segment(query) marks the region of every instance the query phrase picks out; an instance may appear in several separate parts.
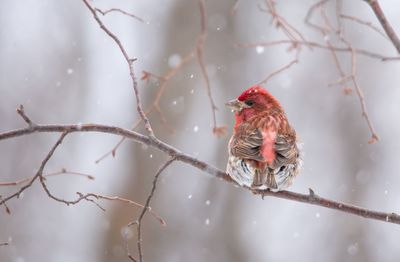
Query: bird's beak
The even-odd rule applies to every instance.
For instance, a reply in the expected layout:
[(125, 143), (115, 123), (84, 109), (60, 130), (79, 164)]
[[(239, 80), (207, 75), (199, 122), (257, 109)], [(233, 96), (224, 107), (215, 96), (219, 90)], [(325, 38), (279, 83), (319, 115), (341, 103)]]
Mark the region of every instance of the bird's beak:
[(226, 106), (234, 111), (239, 112), (243, 109), (246, 108), (250, 107), (243, 102), (236, 99), (234, 99), (224, 104), (226, 105)]

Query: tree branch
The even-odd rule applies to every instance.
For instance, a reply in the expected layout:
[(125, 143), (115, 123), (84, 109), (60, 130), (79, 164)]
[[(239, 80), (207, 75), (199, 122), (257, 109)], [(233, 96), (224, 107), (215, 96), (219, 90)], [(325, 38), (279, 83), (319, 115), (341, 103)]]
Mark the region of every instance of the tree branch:
[[(283, 40), (279, 40), (275, 41), (266, 42), (246, 43), (239, 43), (235, 46), (246, 48), (253, 48), (259, 46), (271, 46), (285, 44), (293, 46), (302, 45), (328, 50), (332, 50), (340, 52), (352, 52), (352, 49), (348, 47), (329, 46), (315, 42), (309, 41), (303, 41)], [(354, 48), (353, 50), (358, 54), (377, 59), (384, 61), (396, 61), (400, 60), (400, 56), (386, 56), (376, 53), (363, 49)]]
[(7, 246), (10, 244), (7, 242), (0, 242), (0, 247), (3, 246)]
[(129, 226), (133, 225), (137, 225), (137, 236), (138, 240), (137, 241), (137, 245), (139, 256), (139, 261), (141, 262), (143, 261), (142, 242), (141, 231), (142, 225), (142, 221), (146, 212), (150, 207), (150, 202), (154, 195), (156, 188), (158, 179), (162, 172), (171, 164), (175, 161), (175, 157), (172, 157), (162, 165), (157, 172), (153, 180), (152, 187), (152, 188), (147, 198), (145, 205), (142, 210), (142, 211), (139, 216), (138, 220), (135, 221), (130, 223)]
[(206, 17), (206, 13), (205, 4), (204, 0), (199, 0), (199, 5), (201, 21), (201, 33), (198, 39), (196, 47), (197, 59), (204, 79), (206, 84), (206, 89), (208, 98), (210, 103), (213, 120), (213, 133), (218, 136), (222, 136), (226, 134), (226, 126), (217, 126), (216, 112), (218, 109), (213, 98), (211, 89), (211, 85), (204, 61), (204, 56), (203, 54), (205, 41), (207, 36), (206, 25), (207, 24)]
[[(38, 125), (31, 128), (29, 127), (0, 133), (0, 140), (3, 140), (39, 132), (43, 133), (56, 132), (60, 132), (64, 134), (76, 132), (98, 132), (112, 134), (125, 137), (146, 145), (150, 146), (159, 150), (174, 158), (178, 161), (188, 164), (205, 172), (213, 176), (224, 180), (231, 183), (236, 184), (225, 172), (207, 163), (197, 159), (180, 151), (172, 146), (165, 143), (159, 140), (155, 140), (130, 130), (118, 127), (96, 124), (54, 125)], [(255, 190), (254, 193), (266, 196), (271, 196), (319, 206), (371, 219), (398, 224), (400, 225), (400, 216), (394, 213), (388, 213), (371, 210), (317, 196), (316, 194), (303, 194), (287, 191), (273, 192), (266, 190)], [(6, 202), (4, 199), (0, 201), (0, 206)]]
[[(65, 137), (69, 132), (67, 131), (61, 131), (62, 133), (60, 137), (53, 146), (48, 153), (42, 162), (37, 172), (29, 182), (29, 183), (19, 189), (18, 191), (11, 195), (5, 198), (0, 198), (0, 205), (4, 204), (11, 199), (17, 197), (19, 197), (22, 192), (23, 192), (33, 184), (38, 178), (43, 179), (43, 171), (45, 166), (50, 159), (54, 153), (56, 149), (62, 142)], [(26, 129), (33, 129), (37, 126), (27, 127)]]
[(114, 12), (118, 12), (122, 14), (133, 18), (143, 23), (144, 23), (144, 20), (141, 18), (131, 13), (130, 13), (118, 8), (113, 8), (105, 10), (102, 10), (98, 8), (95, 8), (95, 10), (102, 14), (104, 16), (108, 14), (109, 13)]
[(392, 43), (397, 50), (397, 51), (400, 55), (400, 40), (399, 38), (390, 24), (387, 19), (384, 13), (379, 4), (378, 0), (365, 0), (363, 1), (367, 2), (372, 9), (379, 21), (381, 25), (390, 39)]
[(143, 111), (137, 83), (135, 73), (133, 69), (133, 63), (136, 59), (129, 56), (125, 48), (122, 44), (118, 37), (107, 28), (100, 19), (97, 14), (98, 10), (91, 6), (88, 0), (82, 0), (92, 14), (94, 18), (102, 30), (116, 43), (122, 54), (129, 68), (130, 75), (136, 99), (137, 106), (137, 110), (144, 123), (145, 127), (148, 132), (150, 137), (154, 139), (154, 133), (152, 129), (151, 125), (144, 111)]

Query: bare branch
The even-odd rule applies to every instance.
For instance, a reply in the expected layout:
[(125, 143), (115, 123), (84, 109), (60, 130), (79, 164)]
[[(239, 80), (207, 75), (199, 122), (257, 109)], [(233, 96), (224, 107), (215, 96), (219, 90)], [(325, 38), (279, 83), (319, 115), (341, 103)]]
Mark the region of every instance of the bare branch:
[(312, 27), (317, 30), (323, 32), (323, 34), (326, 34), (327, 31), (329, 31), (329, 29), (323, 27), (317, 24), (311, 22), (311, 18), (312, 18), (314, 12), (319, 8), (328, 2), (330, 0), (322, 0), (314, 4), (309, 8), (304, 21), (308, 26)]
[(261, 10), (271, 14), (272, 18), (275, 23), (277, 28), (280, 28), (283, 32), (288, 38), (289, 39), (293, 41), (298, 41), (307, 42), (307, 41), (303, 35), (293, 26), (289, 23), (288, 23), (286, 19), (280, 15), (278, 13), (275, 7), (275, 2), (272, 0), (265, 0), (265, 3), (267, 7), (265, 10), (261, 8)]
[(298, 61), (297, 56), (295, 59), (291, 61), (287, 64), (280, 68), (274, 71), (264, 79), (257, 84), (258, 85), (263, 85), (265, 84), (272, 78), (276, 75), (288, 69), (293, 65), (297, 63), (298, 63)]
[(211, 86), (207, 71), (205, 65), (203, 56), (204, 44), (207, 36), (206, 25), (206, 15), (205, 4), (204, 0), (199, 0), (199, 6), (201, 18), (201, 33), (198, 39), (196, 48), (197, 54), (197, 58), (200, 68), (206, 84), (207, 95), (210, 102), (213, 120), (213, 133), (218, 136), (225, 135), (226, 127), (218, 127), (216, 117), (216, 112), (218, 109), (214, 101), (211, 90)]
[(131, 17), (143, 23), (144, 23), (144, 20), (141, 18), (131, 13), (130, 13), (118, 8), (112, 8), (104, 11), (98, 8), (95, 8), (96, 11), (100, 13), (104, 16), (109, 13), (114, 12), (118, 12), (130, 17)]
[[(10, 208), (8, 206), (6, 202), (3, 203), (3, 204), (5, 208), (5, 210), (7, 214), (11, 214)], [(0, 201), (2, 201), (2, 199), (3, 199), (1, 195), (0, 196)]]
[[(276, 40), (278, 41), (263, 42), (249, 43), (240, 43), (235, 45), (239, 47), (249, 48), (253, 48), (259, 46), (271, 46), (285, 44), (293, 46), (300, 45), (302, 45), (314, 47), (322, 49), (339, 51), (340, 52), (349, 52), (353, 51), (350, 48), (346, 47), (338, 47), (334, 46), (330, 47), (316, 42), (308, 41), (305, 42), (303, 41), (281, 40)], [(358, 54), (373, 58), (379, 59), (383, 61), (396, 61), (400, 60), (400, 56), (393, 57), (387, 56), (382, 55), (377, 53), (371, 52), (367, 50), (362, 49), (354, 48), (354, 52)]]
[(102, 30), (116, 43), (122, 54), (129, 68), (130, 75), (136, 99), (137, 106), (137, 110), (144, 123), (145, 127), (148, 132), (150, 137), (154, 140), (154, 133), (147, 117), (143, 110), (139, 93), (138, 86), (133, 68), (133, 63), (136, 59), (130, 57), (121, 42), (118, 37), (107, 28), (100, 19), (97, 14), (96, 9), (92, 7), (88, 0), (82, 0), (85, 4), (92, 14), (94, 18)]
[[(62, 131), (62, 133), (60, 137), (53, 146), (47, 154), (43, 161), (42, 162), (37, 172), (34, 177), (30, 180), (28, 184), (22, 187), (15, 193), (7, 197), (0, 200), (0, 205), (4, 204), (11, 199), (17, 197), (19, 197), (22, 192), (23, 192), (33, 184), (33, 182), (39, 178), (43, 178), (42, 174), (45, 166), (50, 159), (54, 153), (56, 149), (62, 142), (65, 137), (69, 132), (67, 131)], [(30, 127), (29, 127), (24, 130), (27, 130), (34, 129), (38, 126), (37, 125)]]
[(341, 14), (340, 13), (340, 18), (346, 19), (352, 21), (353, 21), (362, 25), (364, 25), (370, 28), (379, 34), (386, 39), (389, 39), (388, 36), (377, 27), (370, 22), (365, 21), (359, 18), (347, 15)]
[(232, 16), (236, 14), (237, 9), (239, 5), (240, 0), (235, 0), (235, 2), (230, 11), (230, 15)]
[[(369, 129), (371, 133), (371, 137), (368, 142), (370, 144), (375, 142), (379, 140), (379, 138), (368, 115), (366, 104), (362, 90), (358, 83), (356, 72), (357, 65), (356, 62), (356, 50), (349, 41), (345, 38), (343, 30), (343, 26), (341, 14), (341, 1), (337, 1), (336, 11), (338, 26), (337, 30), (332, 26), (326, 13), (324, 8), (327, 1), (321, 1), (316, 4), (310, 7), (309, 11), (306, 17), (306, 23), (316, 30), (322, 34), (329, 50), (331, 51), (335, 64), (340, 74), (340, 79), (336, 83), (343, 85), (348, 81), (352, 82), (355, 89), (361, 105), (362, 115), (365, 119), (367, 123)], [(339, 61), (336, 54), (336, 50), (333, 46), (329, 40), (328, 33), (334, 32), (339, 38), (341, 42), (345, 44), (350, 51), (351, 57), (351, 73), (347, 75), (345, 74)], [(312, 15), (316, 8), (319, 8), (321, 12), (321, 17), (323, 20), (325, 25), (324, 27), (313, 25), (309, 20), (311, 19)], [(350, 92), (348, 87), (344, 87), (345, 92), (346, 94)]]
[[(152, 103), (146, 110), (146, 115), (149, 115), (155, 111), (158, 112), (161, 118), (162, 122), (165, 126), (168, 129), (172, 132), (174, 132), (173, 128), (168, 125), (166, 119), (163, 114), (159, 104), (169, 82), (179, 71), (182, 68), (188, 63), (195, 57), (194, 51), (191, 51), (182, 59), (178, 65), (173, 68), (169, 69), (166, 73), (161, 76), (155, 74), (147, 71), (143, 71), (143, 75), (141, 79), (147, 81), (151, 78), (155, 78), (160, 81), (160, 84), (156, 95)], [(127, 138), (122, 137), (111, 150), (107, 152), (95, 161), (95, 163), (99, 163), (106, 158), (111, 155), (115, 157), (117, 150), (125, 140)], [(134, 130), (138, 127), (142, 120), (141, 118), (133, 124), (132, 130)]]
[[(3, 140), (39, 132), (43, 133), (66, 132), (64, 133), (81, 132), (98, 132), (112, 134), (125, 137), (159, 150), (181, 162), (188, 164), (205, 172), (215, 177), (220, 178), (236, 185), (234, 181), (223, 171), (209, 164), (184, 153), (173, 147), (159, 140), (150, 139), (149, 137), (130, 130), (118, 127), (96, 124), (78, 124), (76, 125), (38, 125), (32, 128), (24, 128), (0, 133), (0, 140)], [(311, 201), (308, 194), (301, 194), (288, 191), (272, 192), (266, 191), (258, 191), (255, 193), (281, 198), (289, 199), (294, 201), (301, 202), (338, 210), (342, 212), (348, 213), (367, 218), (396, 224), (400, 224), (400, 218), (397, 214), (380, 212), (359, 207), (352, 205), (323, 198)], [(2, 200), (0, 205), (6, 201)]]
[(29, 126), (31, 127), (35, 125), (31, 120), (25, 113), (23, 105), (20, 105), (18, 109), (17, 107), (17, 112), (23, 119), (28, 125)]
[[(355, 52), (352, 52), (351, 58), (352, 64), (351, 68), (352, 68), (351, 78), (356, 91), (357, 95), (359, 99), (362, 113), (362, 115), (365, 119), (367, 123), (371, 133), (371, 137), (368, 142), (370, 144), (374, 143), (379, 140), (379, 137), (369, 117), (363, 92), (360, 86), (359, 85), (356, 75), (356, 56)], [(353, 47), (352, 46), (348, 41), (347, 43), (351, 49)], [(345, 38), (342, 40), (346, 42)]]
[[(217, 108), (212, 96), (210, 83), (203, 59), (203, 52), (206, 35), (206, 16), (204, 3), (199, 0), (199, 5), (201, 17), (201, 31), (196, 46), (182, 58), (178, 65), (170, 69), (162, 75), (160, 75), (147, 71), (143, 71), (143, 73), (141, 80), (148, 81), (153, 78), (159, 81), (159, 87), (155, 97), (152, 103), (145, 111), (145, 115), (149, 115), (155, 112), (158, 114), (163, 124), (170, 132), (174, 132), (174, 130), (169, 124), (160, 106), (160, 102), (170, 80), (187, 64), (194, 58), (196, 57), (200, 66), (201, 72), (206, 82), (206, 88), (208, 97), (211, 105), (213, 121), (213, 133), (218, 136), (222, 136), (226, 134), (226, 126), (217, 126), (216, 113)], [(117, 150), (125, 140), (123, 136), (112, 149), (104, 154), (95, 161), (97, 164), (109, 156), (115, 156)], [(133, 124), (132, 130), (135, 130), (142, 120), (142, 118)]]
[(129, 226), (133, 225), (137, 225), (137, 234), (138, 238), (137, 245), (139, 256), (139, 261), (141, 262), (143, 261), (143, 257), (142, 244), (141, 246), (142, 240), (141, 234), (142, 222), (143, 218), (146, 212), (149, 208), (150, 202), (154, 195), (156, 188), (158, 179), (162, 172), (171, 164), (176, 160), (174, 159), (176, 158), (172, 157), (162, 165), (157, 172), (153, 180), (152, 187), (152, 188), (147, 198), (144, 208), (143, 208), (141, 213), (136, 221), (130, 223)]
[[(93, 180), (96, 178), (92, 175), (80, 173), (78, 172), (68, 171), (64, 168), (60, 170), (60, 171), (43, 175), (44, 178), (55, 176), (64, 175), (69, 175), (85, 177), (88, 179)], [(1, 182), (0, 180), (0, 186), (14, 186), (19, 185), (24, 183), (29, 182), (33, 179), (33, 177), (29, 177), (27, 178), (26, 178), (14, 181), (6, 182)]]
[(384, 13), (379, 4), (378, 0), (363, 0), (368, 3), (374, 12), (384, 30), (394, 46), (397, 50), (397, 51), (400, 55), (400, 40), (392, 27), (388, 21)]
[(78, 192), (78, 193), (82, 198), (86, 200), (91, 201), (90, 197), (92, 197), (96, 199), (102, 199), (106, 200), (115, 201), (123, 203), (128, 204), (135, 207), (146, 208), (149, 213), (156, 219), (160, 222), (161, 225), (165, 226), (166, 224), (165, 220), (156, 212), (152, 210), (151, 206), (146, 207), (132, 200), (124, 198), (117, 196), (109, 196), (91, 193), (85, 194)]

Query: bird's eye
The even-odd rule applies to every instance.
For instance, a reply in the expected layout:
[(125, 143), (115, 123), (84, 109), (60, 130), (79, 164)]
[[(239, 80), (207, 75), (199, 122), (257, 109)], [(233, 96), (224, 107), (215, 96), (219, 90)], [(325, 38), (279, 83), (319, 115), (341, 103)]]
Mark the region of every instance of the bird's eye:
[(254, 101), (252, 100), (246, 100), (245, 103), (247, 106), (251, 106), (254, 105)]

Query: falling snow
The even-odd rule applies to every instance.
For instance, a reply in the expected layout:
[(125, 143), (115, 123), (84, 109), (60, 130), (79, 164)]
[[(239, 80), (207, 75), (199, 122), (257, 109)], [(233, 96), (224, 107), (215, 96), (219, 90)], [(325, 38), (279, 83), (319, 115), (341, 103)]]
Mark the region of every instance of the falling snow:
[(205, 221), (205, 225), (209, 225), (210, 223), (210, 219), (208, 217)]
[(212, 201), (208, 200), (204, 203), (208, 206), (212, 203), (210, 202)]
[(168, 59), (168, 65), (172, 68), (174, 68), (178, 66), (181, 62), (181, 56), (178, 54), (175, 54), (171, 55)]
[(172, 112), (176, 113), (180, 113), (184, 111), (185, 107), (185, 100), (183, 96), (180, 96), (178, 97), (172, 101), (171, 106), (171, 108)]
[(81, 130), (82, 128), (82, 124), (80, 121), (79, 124), (78, 122), (76, 126), (77, 130)]
[(320, 213), (316, 212), (318, 213), (315, 214), (316, 218), (320, 218)]
[(74, 70), (72, 68), (68, 68), (67, 70), (67, 74), (70, 75), (74, 73)]
[(209, 22), (208, 24), (210, 29), (214, 31), (220, 31), (226, 28), (227, 22), (225, 16), (222, 15), (217, 13), (218, 14), (214, 14), (209, 17)]
[(192, 199), (192, 195), (190, 195), (192, 194), (188, 195), (188, 199)]
[(132, 238), (133, 236), (133, 231), (131, 227), (125, 226), (126, 227), (122, 227), (121, 230), (121, 236), (125, 239), (127, 240)]
[(256, 51), (259, 55), (260, 54), (264, 53), (265, 48), (262, 46), (258, 46), (256, 47)]
[(19, 193), (17, 197), (19, 198), (17, 199), (23, 199), (24, 197), (24, 192), (20, 192), (22, 193)]
[(194, 74), (191, 74), (190, 77), (192, 80), (194, 78)]
[(279, 85), (283, 88), (290, 88), (292, 85), (292, 80), (289, 75), (290, 74), (281, 74), (279, 77)]
[(199, 127), (197, 125), (195, 126), (194, 126), (193, 130), (194, 132), (198, 132), (199, 131)]
[(352, 256), (357, 254), (359, 250), (358, 243), (353, 243), (355, 244), (350, 244), (352, 245), (348, 246), (347, 251), (349, 255), (353, 255)]

